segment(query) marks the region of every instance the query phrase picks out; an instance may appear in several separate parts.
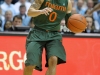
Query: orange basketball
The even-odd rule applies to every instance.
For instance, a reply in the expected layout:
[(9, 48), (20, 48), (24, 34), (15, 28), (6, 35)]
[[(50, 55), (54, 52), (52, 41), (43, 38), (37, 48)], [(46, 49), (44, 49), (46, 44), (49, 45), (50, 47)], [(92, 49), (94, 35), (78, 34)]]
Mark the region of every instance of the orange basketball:
[(79, 33), (83, 32), (86, 28), (87, 26), (87, 22), (84, 16), (83, 16), (79, 14), (73, 14), (73, 15), (69, 17), (68, 21), (67, 26), (71, 32), (72, 31), (74, 33)]

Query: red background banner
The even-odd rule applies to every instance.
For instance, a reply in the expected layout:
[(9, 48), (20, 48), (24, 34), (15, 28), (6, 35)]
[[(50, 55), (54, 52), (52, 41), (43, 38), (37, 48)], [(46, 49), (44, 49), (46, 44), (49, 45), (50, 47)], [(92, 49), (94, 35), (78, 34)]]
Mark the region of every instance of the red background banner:
[[(63, 64), (57, 66), (57, 74), (55, 75), (100, 75), (100, 38), (75, 38), (63, 37), (63, 41), (62, 41), (64, 46), (66, 50), (67, 56), (67, 63)], [(25, 48), (26, 36), (0, 36), (0, 75), (19, 75), (17, 74), (23, 75), (22, 72), (23, 74), (24, 63), (26, 54), (25, 56)], [(43, 62), (42, 61), (43, 67), (43, 71), (40, 72), (35, 70), (34, 73), (34, 75), (45, 75), (45, 72), (47, 68), (44, 67), (45, 63), (45, 52), (43, 52), (43, 58), (42, 56)]]

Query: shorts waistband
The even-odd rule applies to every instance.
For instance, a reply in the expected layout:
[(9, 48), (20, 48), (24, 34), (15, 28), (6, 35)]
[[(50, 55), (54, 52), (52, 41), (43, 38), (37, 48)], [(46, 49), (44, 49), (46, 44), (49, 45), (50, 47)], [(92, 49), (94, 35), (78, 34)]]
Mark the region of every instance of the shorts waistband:
[(35, 29), (47, 32), (61, 32), (59, 31), (52, 31), (43, 29), (36, 26), (33, 28)]

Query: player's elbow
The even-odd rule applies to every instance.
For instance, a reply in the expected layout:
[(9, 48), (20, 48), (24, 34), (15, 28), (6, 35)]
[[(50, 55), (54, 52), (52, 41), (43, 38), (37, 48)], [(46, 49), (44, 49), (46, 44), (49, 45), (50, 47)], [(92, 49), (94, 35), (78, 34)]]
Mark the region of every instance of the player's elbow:
[(27, 13), (28, 16), (32, 16), (31, 13), (31, 11), (29, 9)]
[(30, 16), (30, 13), (28, 11), (27, 15)]

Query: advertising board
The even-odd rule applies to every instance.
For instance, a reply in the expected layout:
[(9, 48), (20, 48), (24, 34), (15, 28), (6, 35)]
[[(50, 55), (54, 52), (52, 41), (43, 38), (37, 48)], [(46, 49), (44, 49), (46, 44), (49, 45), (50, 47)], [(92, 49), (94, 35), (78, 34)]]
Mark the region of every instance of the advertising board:
[[(56, 75), (100, 75), (100, 39), (98, 38), (77, 38), (63, 37), (63, 38), (62, 42), (66, 50), (67, 58), (67, 63), (63, 64), (57, 66), (57, 71)], [(26, 36), (0, 36), (0, 75), (23, 75), (24, 62), (26, 59), (26, 55), (25, 50), (26, 52), (25, 48)], [(46, 70), (48, 69), (46, 68), (45, 67), (45, 49), (42, 56), (43, 71), (38, 71), (34, 70), (34, 75), (45, 75)]]

